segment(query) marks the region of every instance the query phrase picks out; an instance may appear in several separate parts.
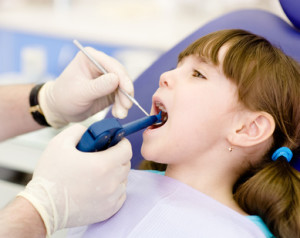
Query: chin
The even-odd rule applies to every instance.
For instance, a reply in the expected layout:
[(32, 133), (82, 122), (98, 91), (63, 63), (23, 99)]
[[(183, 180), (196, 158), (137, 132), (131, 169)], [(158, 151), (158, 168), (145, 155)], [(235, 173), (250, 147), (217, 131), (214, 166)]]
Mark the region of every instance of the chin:
[(141, 149), (141, 153), (143, 157), (146, 161), (149, 161), (161, 164), (168, 164), (170, 162), (168, 158), (171, 158), (168, 156), (160, 154), (162, 153), (157, 153), (157, 151), (153, 148), (146, 146), (143, 144)]
[(141, 149), (141, 153), (143, 157), (145, 160), (149, 160), (149, 159), (151, 156), (151, 154), (149, 150), (146, 145), (145, 146), (143, 142)]
[(151, 146), (145, 145), (143, 142), (141, 149), (141, 153), (144, 159), (148, 161), (152, 161), (154, 162), (161, 163), (160, 160), (160, 156), (156, 154), (156, 150), (155, 149), (150, 147)]

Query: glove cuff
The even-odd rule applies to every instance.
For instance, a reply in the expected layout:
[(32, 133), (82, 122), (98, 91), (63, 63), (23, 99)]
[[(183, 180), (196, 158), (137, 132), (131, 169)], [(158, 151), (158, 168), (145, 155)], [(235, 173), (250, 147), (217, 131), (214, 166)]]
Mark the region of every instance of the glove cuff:
[[(49, 237), (55, 232), (60, 229), (65, 228), (67, 221), (68, 215), (68, 211), (64, 209), (59, 208), (56, 206), (55, 199), (56, 199), (55, 194), (60, 192), (56, 191), (56, 185), (42, 178), (35, 178), (29, 182), (24, 190), (20, 192), (17, 196), (20, 196), (28, 200), (39, 213), (46, 227), (47, 237)], [(59, 204), (62, 205), (66, 208), (68, 207), (67, 198), (66, 194), (63, 195), (65, 201), (64, 204)], [(61, 210), (65, 210), (66, 211), (61, 215)]]
[(40, 105), (43, 111), (46, 120), (48, 124), (57, 129), (67, 125), (69, 122), (63, 118), (63, 117), (60, 113), (55, 110), (55, 100), (52, 94), (53, 88), (55, 83), (54, 81), (50, 81), (45, 84), (44, 85), (41, 89), (38, 96), (39, 98)]

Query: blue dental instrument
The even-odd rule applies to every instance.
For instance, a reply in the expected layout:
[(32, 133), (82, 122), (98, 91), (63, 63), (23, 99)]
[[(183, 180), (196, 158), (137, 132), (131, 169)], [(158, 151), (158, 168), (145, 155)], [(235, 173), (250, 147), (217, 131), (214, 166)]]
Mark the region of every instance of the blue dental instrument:
[[(107, 74), (108, 72), (91, 56), (77, 40), (74, 40), (73, 43), (87, 56), (90, 60), (103, 74)], [(149, 115), (141, 105), (131, 96), (121, 88), (119, 86), (119, 90), (132, 102), (147, 116), (149, 116)]]
[(161, 122), (161, 111), (159, 114), (145, 117), (124, 125), (123, 127), (116, 118), (110, 118), (99, 121), (92, 124), (83, 135), (76, 148), (83, 152), (92, 152), (104, 150), (116, 144), (124, 137), (143, 129), (156, 123)]

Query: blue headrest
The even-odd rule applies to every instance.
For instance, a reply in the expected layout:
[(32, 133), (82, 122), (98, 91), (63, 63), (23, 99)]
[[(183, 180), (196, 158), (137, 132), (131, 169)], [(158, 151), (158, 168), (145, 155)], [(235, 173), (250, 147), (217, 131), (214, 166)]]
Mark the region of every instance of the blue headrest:
[(294, 26), (300, 30), (300, 1), (298, 0), (280, 0), (280, 3), (285, 13)]
[[(286, 22), (284, 20), (273, 14), (262, 10), (240, 10), (225, 15), (201, 27), (159, 58), (159, 59), (143, 73), (138, 78), (135, 82), (135, 97), (146, 110), (150, 111), (152, 101), (151, 99), (153, 94), (158, 87), (159, 79), (162, 73), (176, 67), (178, 54), (190, 44), (199, 38), (209, 33), (223, 29), (243, 29), (257, 34), (263, 36), (275, 45), (279, 47), (286, 53), (300, 62), (300, 32)], [(142, 133), (140, 132), (129, 136), (128, 139), (132, 142), (133, 153), (132, 166), (134, 169), (138, 165), (142, 158), (140, 151), (142, 140)], [(127, 118), (121, 121), (122, 124), (130, 122), (144, 116), (135, 105), (130, 110)], [(300, 160), (299, 158), (297, 166), (300, 171)]]

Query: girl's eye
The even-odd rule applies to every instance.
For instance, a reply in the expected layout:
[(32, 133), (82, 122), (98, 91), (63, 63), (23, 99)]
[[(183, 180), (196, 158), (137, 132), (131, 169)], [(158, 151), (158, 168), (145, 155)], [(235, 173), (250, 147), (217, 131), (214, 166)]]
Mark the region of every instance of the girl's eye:
[(207, 79), (203, 74), (196, 70), (193, 71), (193, 76), (196, 77), (204, 79)]

